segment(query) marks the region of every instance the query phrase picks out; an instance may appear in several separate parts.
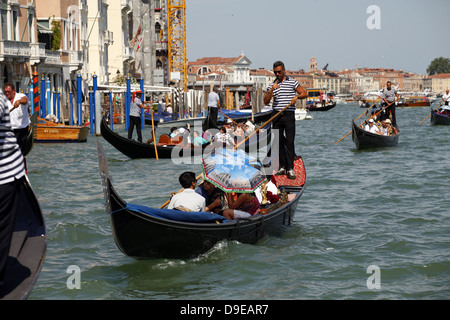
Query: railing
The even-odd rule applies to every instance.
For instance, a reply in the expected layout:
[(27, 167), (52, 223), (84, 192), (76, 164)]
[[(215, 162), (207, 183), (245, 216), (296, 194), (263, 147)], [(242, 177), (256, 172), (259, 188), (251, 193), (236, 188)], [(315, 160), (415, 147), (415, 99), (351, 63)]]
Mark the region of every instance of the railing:
[(29, 58), (31, 54), (31, 47), (29, 42), (14, 41), (6, 40), (0, 40), (0, 56), (6, 56), (25, 57)]

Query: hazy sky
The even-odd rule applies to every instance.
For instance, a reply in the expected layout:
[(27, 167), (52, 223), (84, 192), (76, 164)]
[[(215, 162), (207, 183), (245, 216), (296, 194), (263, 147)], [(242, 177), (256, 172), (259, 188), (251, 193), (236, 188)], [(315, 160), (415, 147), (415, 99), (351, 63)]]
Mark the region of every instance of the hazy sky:
[[(316, 57), (319, 69), (329, 64), (328, 70), (338, 70), (357, 67), (379, 67), (392, 68), (424, 74), (428, 66), (433, 59), (441, 56), (450, 58), (450, 0), (267, 0), (186, 0), (187, 57), (190, 62), (202, 57), (237, 57), (243, 52), (252, 62), (251, 68), (272, 68), (273, 61), (282, 60), (289, 70), (308, 69), (310, 57)], [(377, 5), (380, 10), (379, 20), (374, 12), (366, 13), (370, 5)], [(378, 20), (380, 29), (369, 29), (367, 24), (375, 25)]]

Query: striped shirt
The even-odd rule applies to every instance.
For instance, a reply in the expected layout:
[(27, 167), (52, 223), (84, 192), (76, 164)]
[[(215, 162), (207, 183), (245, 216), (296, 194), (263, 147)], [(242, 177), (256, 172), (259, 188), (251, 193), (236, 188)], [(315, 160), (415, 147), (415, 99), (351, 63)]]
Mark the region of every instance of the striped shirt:
[(130, 116), (139, 117), (141, 116), (141, 110), (143, 110), (139, 107), (142, 103), (141, 99), (137, 97), (135, 97), (134, 102), (133, 101), (130, 105)]
[(9, 110), (7, 104), (7, 100), (3, 93), (0, 93), (0, 185), (6, 184), (14, 181), (14, 179), (18, 179), (24, 176), (25, 174), (24, 160), (21, 151), (11, 127)]
[[(273, 110), (279, 111), (286, 107), (297, 94), (296, 88), (300, 85), (298, 81), (290, 77), (286, 76), (286, 78), (281, 84), (277, 79), (276, 81), (281, 86), (273, 91)], [(296, 107), (294, 104), (287, 109), (289, 111), (295, 111)], [(273, 83), (268, 86), (267, 91), (271, 90)]]

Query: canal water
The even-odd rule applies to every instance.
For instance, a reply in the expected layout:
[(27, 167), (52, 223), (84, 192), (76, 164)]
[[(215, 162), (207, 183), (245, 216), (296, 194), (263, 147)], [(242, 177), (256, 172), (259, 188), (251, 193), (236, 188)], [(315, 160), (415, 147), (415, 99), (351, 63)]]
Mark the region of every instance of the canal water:
[[(398, 147), (357, 151), (350, 135), (339, 143), (334, 143), (351, 130), (351, 119), (359, 116), (363, 110), (355, 104), (344, 104), (326, 112), (312, 112), (314, 120), (297, 121), (296, 151), (304, 158), (307, 174), (307, 186), (298, 206), (294, 225), (281, 237), (266, 237), (255, 245), (224, 241), (205, 254), (195, 259), (166, 259), (136, 260), (121, 253), (113, 239), (108, 214), (104, 212), (101, 181), (99, 174), (96, 141), (100, 140), (105, 150), (113, 183), (119, 194), (128, 202), (158, 207), (167, 200), (170, 193), (179, 190), (178, 175), (186, 169), (200, 173), (200, 165), (174, 164), (168, 159), (129, 159), (115, 149), (101, 137), (90, 135), (86, 144), (36, 144), (27, 160), (30, 180), (44, 212), (48, 233), (48, 249), (43, 269), (29, 299), (38, 300), (144, 299), (149, 300), (241, 300), (362, 299), (450, 299), (450, 197), (450, 126), (431, 126), (429, 120), (419, 124), (429, 113), (430, 108), (397, 108), (397, 116), (401, 134)], [(114, 127), (119, 133), (126, 135), (123, 125)], [(148, 125), (144, 131), (144, 140), (151, 135)], [(157, 129), (158, 135), (166, 130)]]

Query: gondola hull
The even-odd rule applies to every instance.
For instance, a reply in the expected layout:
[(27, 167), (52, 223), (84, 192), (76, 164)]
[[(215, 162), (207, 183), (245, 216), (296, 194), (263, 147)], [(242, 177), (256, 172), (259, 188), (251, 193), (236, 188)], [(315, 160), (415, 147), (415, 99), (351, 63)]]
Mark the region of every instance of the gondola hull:
[(314, 107), (310, 105), (308, 105), (306, 106), (307, 110), (312, 111), (327, 111), (332, 109), (336, 106), (336, 102), (332, 102), (332, 103), (326, 105), (322, 107), (323, 106)]
[(21, 202), (19, 211), (17, 215), (6, 268), (5, 283), (0, 289), (0, 299), (9, 300), (23, 300), (28, 297), (40, 273), (45, 258), (46, 248), (46, 230), (43, 216), (37, 199), (26, 176), (20, 188), (20, 194)]
[[(101, 126), (100, 126), (102, 137), (119, 151), (125, 155), (133, 159), (142, 158), (156, 158), (156, 153), (160, 159), (170, 159), (190, 157), (201, 157), (210, 153), (214, 150), (214, 146), (211, 144), (204, 144), (200, 147), (189, 146), (187, 147), (182, 147), (182, 144), (174, 145), (156, 145), (156, 152), (154, 143), (147, 144), (126, 138), (111, 130), (106, 121), (105, 116), (101, 122)], [(251, 137), (243, 146), (247, 152), (251, 151), (255, 151), (262, 147), (270, 145), (270, 134)]]
[(352, 138), (358, 150), (359, 149), (371, 148), (386, 147), (394, 147), (398, 145), (399, 137), (400, 134), (388, 136), (381, 135), (368, 132), (357, 126), (353, 120), (352, 123)]
[[(304, 174), (302, 184), (297, 186), (287, 186), (286, 189), (291, 195), (290, 201), (264, 215), (256, 215), (249, 218), (236, 221), (214, 222), (187, 222), (171, 220), (133, 209), (115, 192), (108, 175), (106, 160), (99, 147), (99, 160), (107, 212), (109, 214), (114, 238), (119, 249), (126, 255), (136, 258), (192, 258), (207, 252), (218, 242), (224, 240), (232, 240), (250, 244), (255, 244), (267, 234), (279, 235), (292, 224), (299, 200), (303, 192), (306, 179)], [(175, 210), (161, 209), (170, 212)], [(301, 166), (304, 170), (303, 164), (301, 160)]]
[(436, 113), (432, 108), (431, 111), (431, 116), (430, 121), (432, 125), (450, 125), (450, 116), (448, 116)]

